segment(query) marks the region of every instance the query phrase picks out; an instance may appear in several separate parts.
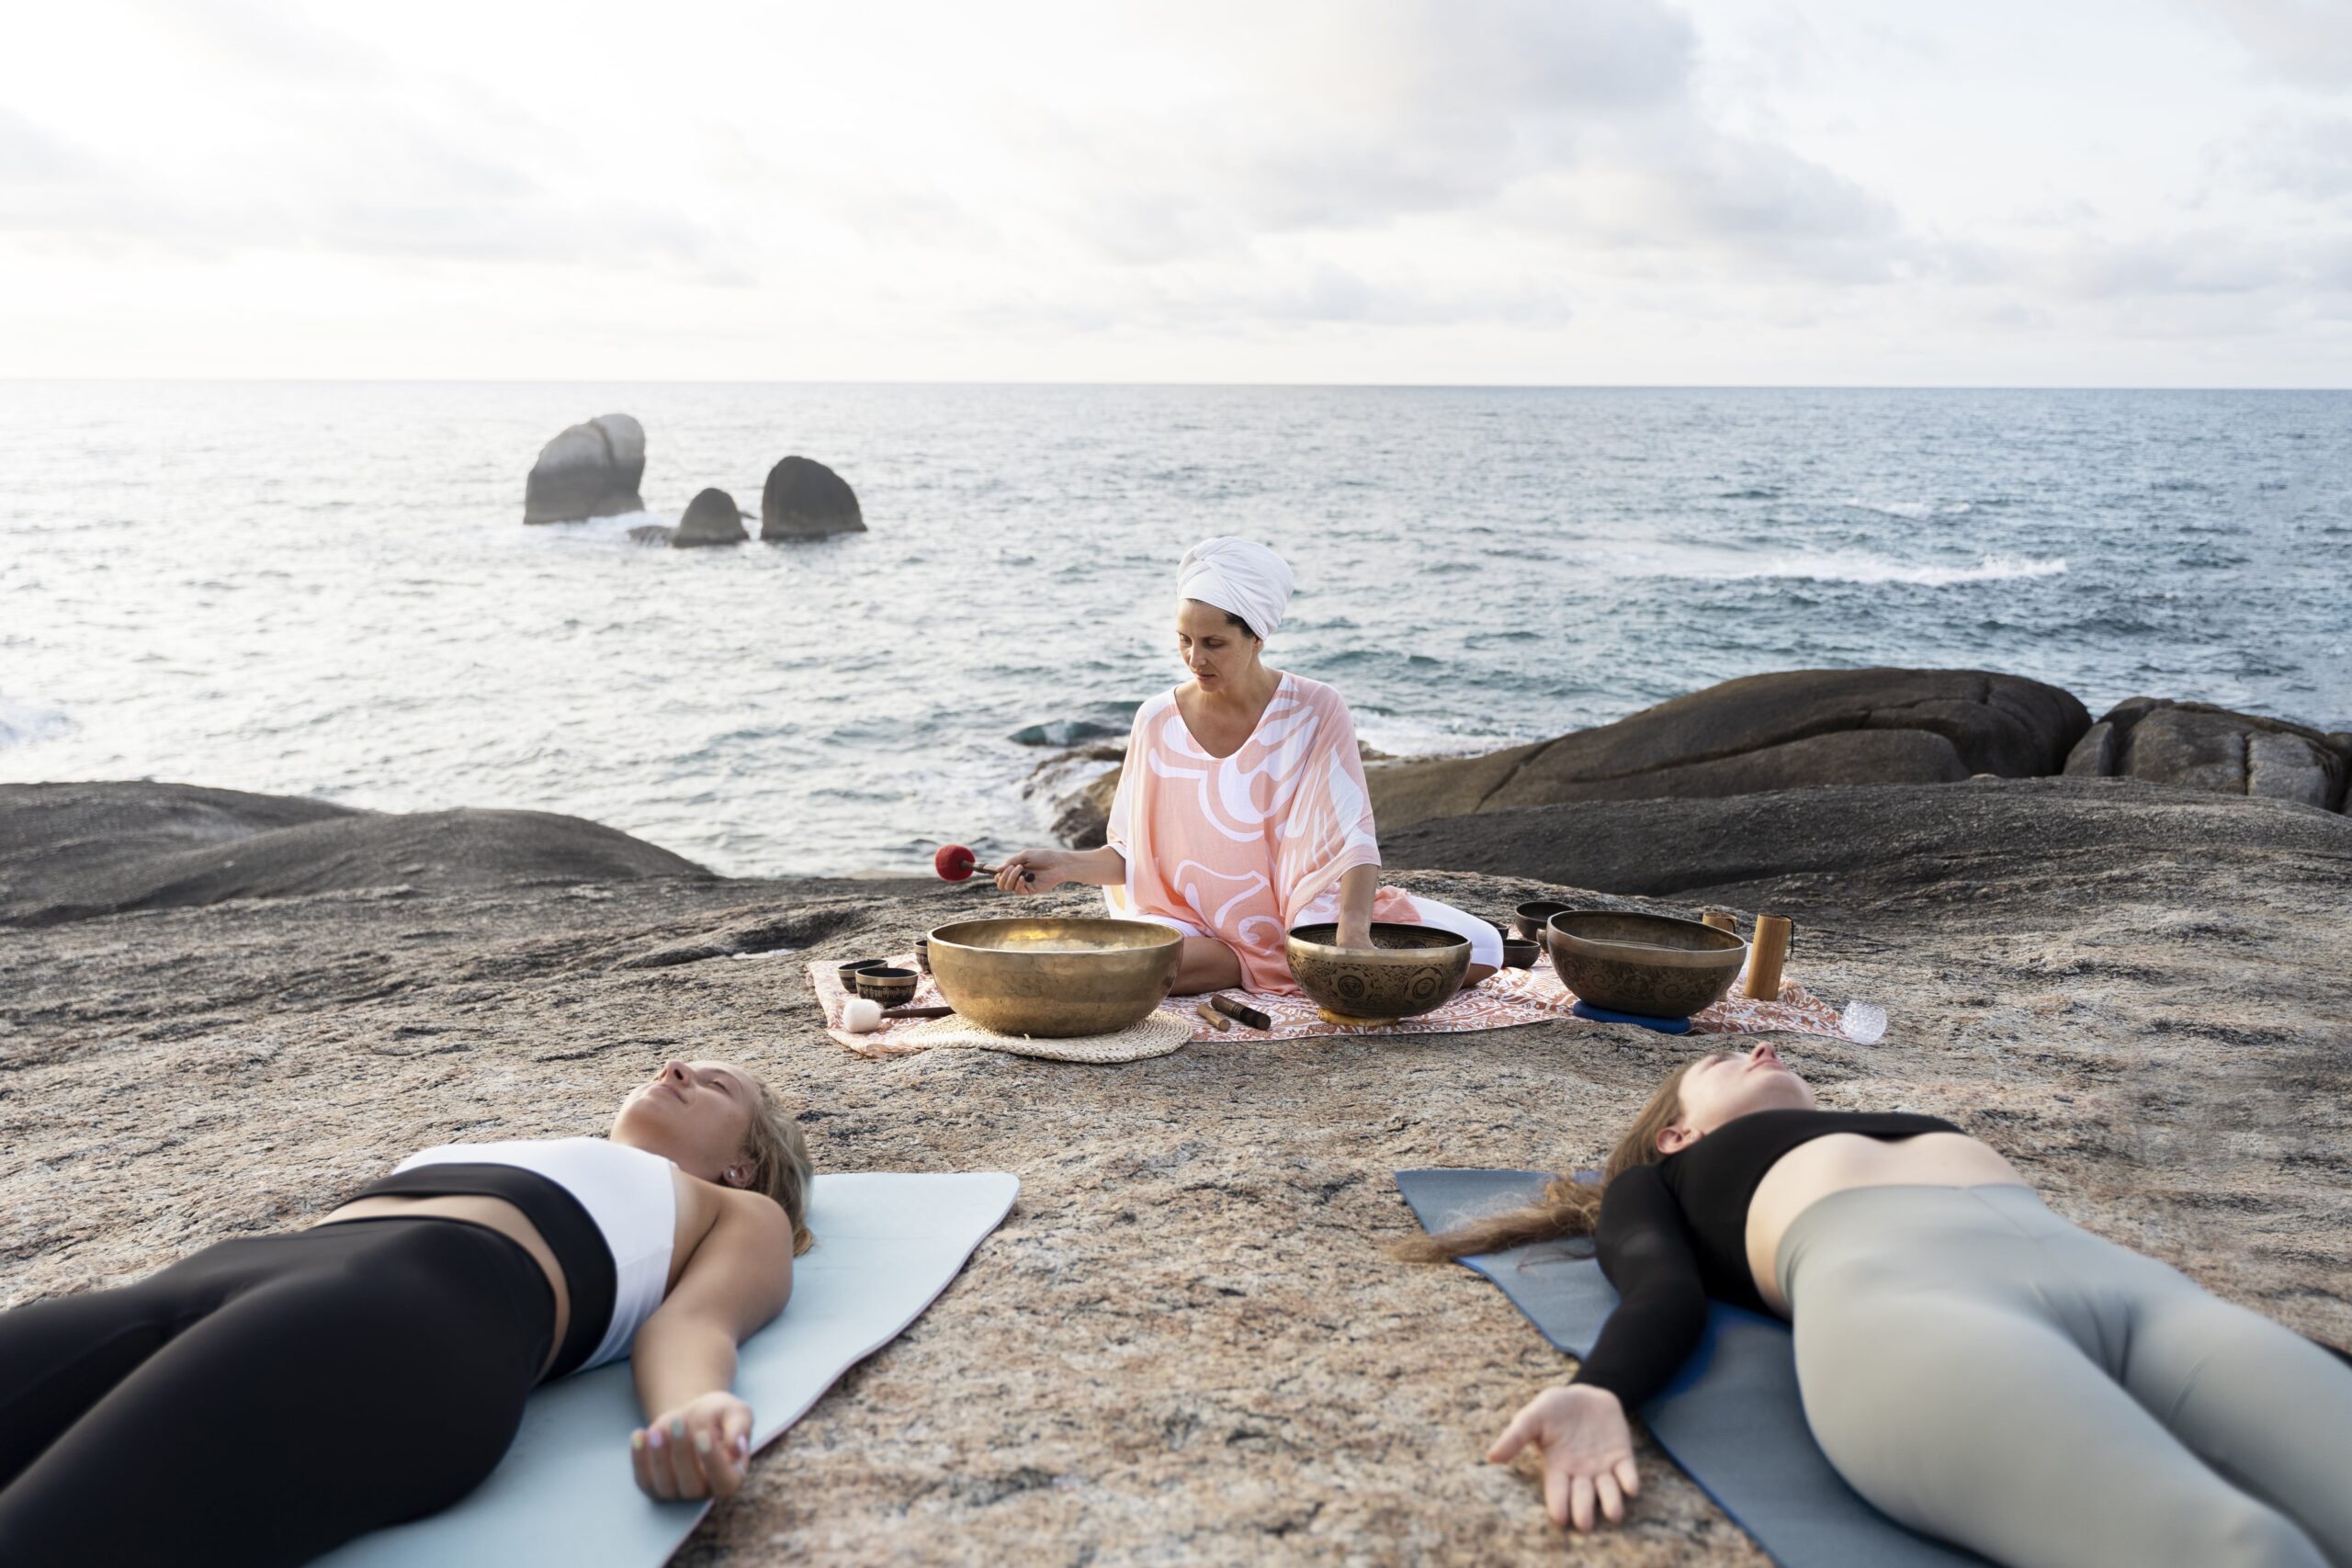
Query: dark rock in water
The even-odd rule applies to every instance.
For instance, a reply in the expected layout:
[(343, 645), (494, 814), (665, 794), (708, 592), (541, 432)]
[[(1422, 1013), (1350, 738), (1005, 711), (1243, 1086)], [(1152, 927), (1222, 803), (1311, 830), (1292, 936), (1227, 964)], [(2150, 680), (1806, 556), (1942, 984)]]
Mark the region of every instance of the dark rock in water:
[(856, 496), (847, 482), (823, 463), (791, 455), (775, 465), (767, 477), (763, 492), (761, 539), (770, 541), (811, 539), (840, 533), (867, 531)]
[(1789, 671), (1742, 678), (1664, 703), (1613, 724), (1481, 757), (1414, 760), (1376, 770), (1369, 776), (1376, 815), (1383, 829), (1436, 818), (1521, 806), (1587, 800), (1718, 797), (1777, 789), (1864, 784), (1951, 783), (1980, 773), (2018, 777), (2056, 773), (2090, 721), (2080, 703), (2063, 690), (2022, 678), (1982, 671), (1872, 670)]
[(573, 817), (532, 811), (453, 810), (402, 815), (361, 811), (317, 801), (164, 784), (109, 783), (0, 785), (0, 924), (46, 925), (124, 911), (206, 906), (230, 900), (370, 890), (435, 891), (528, 884), (710, 875), (694, 863), (616, 830)]
[(1058, 719), (1025, 727), (1008, 737), (1015, 744), (1068, 749), (1084, 746), (1099, 741), (1116, 740), (1124, 742), (1131, 730), (1133, 716), (1138, 705), (1116, 705), (1116, 719), (1083, 717)]
[(2070, 775), (2130, 778), (2183, 787), (2291, 801), (2334, 810), (2346, 809), (2347, 777), (2352, 777), (2352, 747), (2346, 739), (2282, 720), (2237, 713), (2209, 705), (2136, 696), (2116, 705), (2075, 746), (2064, 769)]
[(646, 438), (639, 422), (625, 413), (612, 413), (568, 428), (543, 447), (526, 480), (526, 524), (540, 524), (612, 516), (644, 510), (639, 491), (645, 466)]
[(698, 493), (688, 505), (671, 542), (678, 547), (729, 545), (745, 542), (750, 537), (742, 524), (745, 515), (727, 491), (708, 487)]
[(642, 546), (666, 547), (673, 545), (679, 531), (676, 527), (658, 525), (634, 526), (627, 532), (630, 542)]
[(1108, 814), (1116, 793), (1122, 769), (1116, 766), (1059, 801), (1050, 829), (1057, 840), (1072, 849), (1101, 848), (1107, 840)]

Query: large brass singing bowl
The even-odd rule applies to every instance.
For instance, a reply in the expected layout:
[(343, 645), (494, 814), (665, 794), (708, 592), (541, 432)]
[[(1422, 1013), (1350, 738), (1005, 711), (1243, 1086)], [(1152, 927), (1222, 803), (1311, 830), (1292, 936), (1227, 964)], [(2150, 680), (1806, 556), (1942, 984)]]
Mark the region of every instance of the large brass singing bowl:
[(1288, 933), (1285, 949), (1292, 974), (1306, 995), (1330, 1013), (1355, 1020), (1387, 1021), (1425, 1013), (1443, 1004), (1461, 989), (1471, 958), (1469, 940), (1440, 928), (1410, 923), (1373, 922), (1370, 928), (1373, 949), (1353, 949), (1336, 946), (1337, 926), (1329, 923), (1298, 927)]
[(1690, 920), (1651, 915), (1585, 910), (1556, 913), (1546, 923), (1546, 943), (1560, 978), (1577, 998), (1599, 1009), (1660, 1018), (1686, 1018), (1719, 1001), (1740, 973), (1747, 957), (1748, 942), (1733, 933)]
[(1108, 919), (968, 919), (934, 928), (925, 939), (933, 982), (948, 1004), (966, 1019), (1001, 1033), (1058, 1038), (1115, 1032), (1142, 1021), (1170, 993), (1180, 962), (1182, 938), (1174, 929), (1150, 922)]

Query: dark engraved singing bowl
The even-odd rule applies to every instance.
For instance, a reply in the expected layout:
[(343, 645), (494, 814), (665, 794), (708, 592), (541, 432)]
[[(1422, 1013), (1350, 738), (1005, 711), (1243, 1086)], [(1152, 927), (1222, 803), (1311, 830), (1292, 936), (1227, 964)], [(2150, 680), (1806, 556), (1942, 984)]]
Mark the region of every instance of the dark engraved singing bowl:
[(1109, 919), (1012, 918), (958, 921), (931, 930), (924, 942), (932, 976), (944, 998), (962, 1017), (1001, 1033), (1058, 1038), (1116, 1032), (1143, 1020), (1170, 994), (1179, 965), (1182, 938), (1174, 929), (1151, 922)]
[(1568, 910), (1573, 907), (1558, 901), (1542, 900), (1517, 905), (1512, 924), (1513, 932), (1521, 940), (1540, 943), (1544, 941), (1547, 922), (1552, 915)]
[(1336, 945), (1337, 926), (1328, 923), (1298, 927), (1288, 933), (1285, 949), (1292, 974), (1306, 995), (1330, 1013), (1359, 1020), (1392, 1020), (1425, 1013), (1443, 1004), (1461, 989), (1470, 961), (1471, 942), (1453, 932), (1427, 925), (1374, 921), (1370, 928), (1373, 949), (1348, 949)]
[(1691, 920), (1651, 915), (1583, 909), (1555, 914), (1546, 924), (1546, 942), (1559, 977), (1578, 998), (1599, 1009), (1660, 1018), (1687, 1018), (1720, 1000), (1746, 964), (1749, 944), (1737, 935)]

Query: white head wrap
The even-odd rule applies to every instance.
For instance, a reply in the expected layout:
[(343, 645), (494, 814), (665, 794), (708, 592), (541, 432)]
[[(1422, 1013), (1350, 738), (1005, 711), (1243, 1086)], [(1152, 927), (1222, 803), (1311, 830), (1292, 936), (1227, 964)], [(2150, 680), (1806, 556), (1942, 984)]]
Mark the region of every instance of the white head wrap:
[(1216, 536), (1203, 541), (1185, 552), (1179, 566), (1178, 595), (1181, 600), (1196, 600), (1240, 617), (1259, 637), (1269, 637), (1282, 623), (1295, 583), (1291, 570), (1279, 555), (1261, 544), (1234, 536)]

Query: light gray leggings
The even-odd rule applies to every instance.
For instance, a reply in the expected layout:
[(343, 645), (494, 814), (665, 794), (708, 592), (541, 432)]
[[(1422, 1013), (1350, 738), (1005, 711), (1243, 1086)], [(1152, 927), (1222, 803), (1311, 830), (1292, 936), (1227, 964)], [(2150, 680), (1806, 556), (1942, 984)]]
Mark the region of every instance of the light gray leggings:
[(1778, 1282), (1792, 1307), (1796, 1367), (1807, 1420), (1830, 1461), (1861, 1495), (1892, 1517), (2015, 1568), (2344, 1568), (2352, 1562), (2352, 1369), (2274, 1322), (2214, 1297), (2170, 1268), (2093, 1235), (2050, 1213), (2026, 1187), (1898, 1187), (1849, 1190), (1807, 1207), (1786, 1232), (1776, 1262)]

